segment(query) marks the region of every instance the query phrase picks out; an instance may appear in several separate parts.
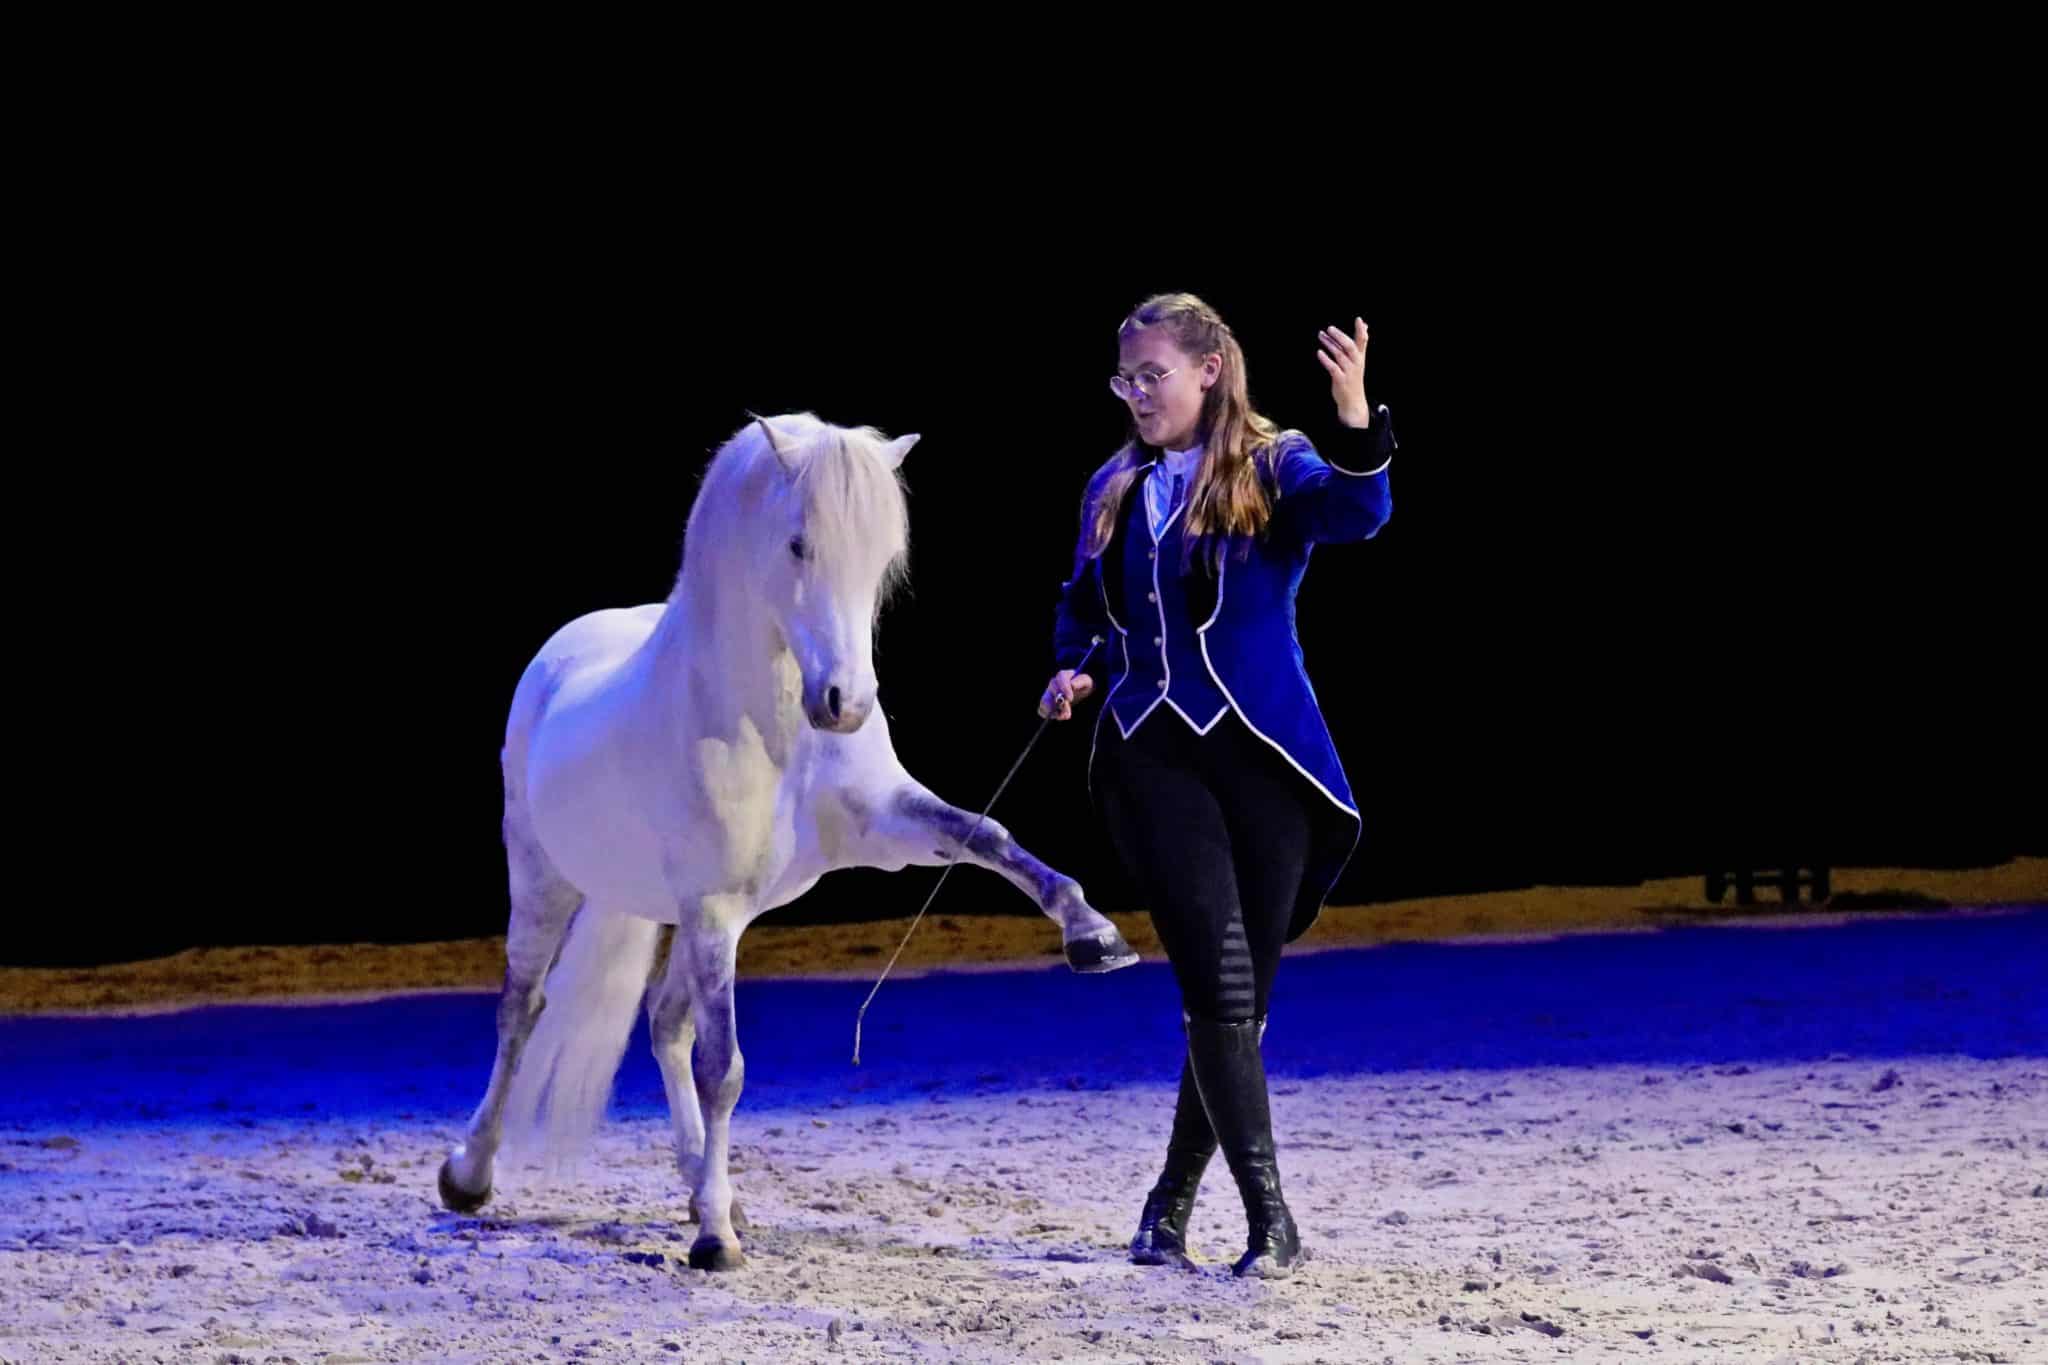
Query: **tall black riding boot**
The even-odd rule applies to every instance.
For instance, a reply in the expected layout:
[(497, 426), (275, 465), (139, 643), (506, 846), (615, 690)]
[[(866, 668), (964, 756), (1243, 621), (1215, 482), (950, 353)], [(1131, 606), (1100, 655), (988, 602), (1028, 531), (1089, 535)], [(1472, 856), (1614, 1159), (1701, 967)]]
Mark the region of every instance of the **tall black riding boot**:
[(1190, 1059), (1206, 1113), (1242, 1196), (1248, 1223), (1248, 1249), (1234, 1266), (1235, 1274), (1279, 1279), (1289, 1274), (1300, 1252), (1299, 1234), (1282, 1197), (1272, 1134), (1266, 1079), (1260, 1047), (1262, 1020), (1227, 1023), (1189, 1018)]
[(1186, 1228), (1202, 1175), (1217, 1145), (1189, 1062), (1184, 1054), (1178, 1097), (1163, 1170), (1145, 1203), (1137, 1232), (1130, 1245), (1131, 1261), (1141, 1265), (1171, 1264), (1187, 1268)]

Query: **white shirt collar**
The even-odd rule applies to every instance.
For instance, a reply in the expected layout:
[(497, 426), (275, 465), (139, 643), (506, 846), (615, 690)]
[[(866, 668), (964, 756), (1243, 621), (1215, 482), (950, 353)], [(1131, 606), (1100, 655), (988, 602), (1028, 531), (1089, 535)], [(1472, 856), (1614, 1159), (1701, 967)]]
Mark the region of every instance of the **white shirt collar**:
[(1162, 536), (1178, 504), (1173, 498), (1172, 480), (1182, 478), (1181, 502), (1192, 492), (1192, 473), (1202, 457), (1204, 446), (1199, 443), (1190, 449), (1177, 451), (1162, 449), (1157, 472), (1161, 477), (1150, 478), (1144, 488), (1146, 508), (1154, 540)]

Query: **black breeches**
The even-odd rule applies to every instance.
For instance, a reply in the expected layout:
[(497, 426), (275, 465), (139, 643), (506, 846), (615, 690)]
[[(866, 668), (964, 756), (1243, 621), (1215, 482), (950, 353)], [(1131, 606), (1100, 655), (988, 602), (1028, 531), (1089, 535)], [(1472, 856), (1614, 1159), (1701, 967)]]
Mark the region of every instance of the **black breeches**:
[(1161, 705), (1125, 740), (1113, 715), (1102, 717), (1095, 784), (1113, 842), (1147, 906), (1177, 978), (1186, 1012), (1218, 1022), (1264, 1018), (1279, 959), (1301, 887), (1311, 842), (1310, 789), (1279, 753), (1247, 729), (1233, 710), (1200, 736), (1179, 716)]

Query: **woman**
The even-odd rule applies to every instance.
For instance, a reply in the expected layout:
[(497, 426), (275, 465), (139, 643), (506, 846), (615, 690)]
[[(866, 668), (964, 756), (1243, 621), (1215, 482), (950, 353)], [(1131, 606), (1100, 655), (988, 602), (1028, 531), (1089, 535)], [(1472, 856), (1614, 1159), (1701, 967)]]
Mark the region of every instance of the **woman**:
[(1110, 386), (1131, 412), (1132, 437), (1088, 482), (1073, 575), (1063, 587), (1055, 624), (1056, 671), (1040, 701), (1040, 714), (1063, 720), (1096, 688), (1091, 674), (1076, 671), (1097, 635), (1111, 680), (1090, 759), (1090, 785), (1120, 855), (1145, 899), (1180, 986), (1188, 1045), (1164, 1168), (1145, 1205), (1130, 1254), (1139, 1264), (1188, 1264), (1184, 1232), (1202, 1173), (1219, 1143), (1243, 1199), (1250, 1232), (1236, 1274), (1285, 1277), (1300, 1254), (1300, 1238), (1280, 1192), (1260, 1045), (1281, 947), (1307, 930), (1359, 839), (1359, 813), (1305, 673), (1294, 629), (1294, 597), (1314, 544), (1369, 539), (1391, 513), (1387, 470), (1395, 445), (1387, 407), (1370, 407), (1363, 387), (1368, 328), (1327, 329), (1318, 337), (1339, 419), (1333, 466), (1298, 432), (1281, 430), (1250, 407), (1243, 353), (1226, 323), (1200, 298), (1174, 293), (1146, 301), (1119, 328), (1119, 369)]

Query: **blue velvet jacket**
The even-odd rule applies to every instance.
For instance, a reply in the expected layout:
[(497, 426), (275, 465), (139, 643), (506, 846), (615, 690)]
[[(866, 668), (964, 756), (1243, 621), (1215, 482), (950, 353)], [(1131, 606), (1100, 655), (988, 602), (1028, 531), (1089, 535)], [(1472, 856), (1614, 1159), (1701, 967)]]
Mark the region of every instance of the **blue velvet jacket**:
[[(1295, 624), (1295, 596), (1315, 544), (1364, 540), (1373, 536), (1391, 515), (1388, 465), (1397, 446), (1389, 411), (1381, 404), (1366, 430), (1345, 429), (1347, 469), (1331, 465), (1300, 432), (1284, 432), (1277, 444), (1267, 487), (1273, 502), (1272, 522), (1241, 561), (1234, 546), (1214, 577), (1196, 559), (1183, 574), (1182, 508), (1175, 511), (1156, 542), (1144, 508), (1143, 481), (1160, 473), (1156, 453), (1127, 491), (1118, 528), (1100, 556), (1085, 554), (1086, 529), (1116, 459), (1092, 477), (1083, 504), (1083, 540), (1056, 609), (1055, 661), (1060, 670), (1078, 666), (1097, 635), (1104, 639), (1084, 670), (1109, 683), (1096, 734), (1106, 719), (1128, 737), (1143, 722), (1188, 724), (1205, 734), (1231, 709), (1320, 795), (1310, 806), (1319, 813), (1309, 861), (1287, 939), (1306, 933), (1357, 845), (1361, 829), (1357, 806), (1306, 673)], [(1169, 707), (1180, 717), (1159, 717)]]

